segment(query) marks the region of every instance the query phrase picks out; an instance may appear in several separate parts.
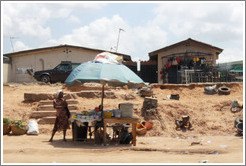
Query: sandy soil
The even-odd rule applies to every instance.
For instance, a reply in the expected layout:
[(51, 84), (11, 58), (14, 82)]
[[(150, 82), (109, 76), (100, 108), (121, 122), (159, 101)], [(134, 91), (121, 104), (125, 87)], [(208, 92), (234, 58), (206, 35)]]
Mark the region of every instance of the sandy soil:
[[(243, 84), (241, 83), (235, 85), (231, 85), (231, 94), (226, 96), (216, 94), (211, 96), (204, 94), (204, 87), (196, 86), (193, 88), (179, 87), (167, 89), (154, 88), (154, 93), (158, 100), (158, 110), (164, 120), (165, 130), (162, 129), (159, 121), (153, 118), (145, 119), (154, 124), (153, 128), (147, 132), (146, 136), (137, 136), (137, 146), (125, 145), (116, 145), (112, 143), (108, 146), (95, 145), (90, 141), (86, 143), (82, 142), (72, 142), (71, 129), (67, 134), (68, 142), (62, 142), (62, 137), (61, 133), (55, 135), (53, 144), (48, 142), (53, 125), (39, 125), (40, 134), (37, 136), (31, 136), (25, 135), (21, 136), (3, 135), (3, 163), (50, 163), (54, 162), (59, 163), (197, 163), (202, 160), (208, 160), (209, 163), (243, 163), (243, 138), (236, 136), (236, 130), (234, 127), (234, 120), (238, 115), (243, 115), (243, 111), (236, 113), (232, 113), (229, 108), (232, 100), (237, 99), (243, 102)], [(55, 92), (63, 87), (59, 84), (55, 85), (21, 84), (12, 84), (3, 87), (3, 116), (15, 120), (19, 119), (28, 122), (31, 114), (37, 107), (38, 102), (28, 103), (24, 102), (24, 92)], [(124, 102), (130, 102), (134, 103), (134, 114), (141, 120), (145, 120), (140, 115), (141, 110), (144, 99), (139, 96), (136, 92), (129, 89), (112, 90), (117, 94), (117, 99), (104, 99), (104, 109), (112, 109), (117, 108), (118, 104)], [(189, 115), (195, 131), (182, 132), (175, 130), (175, 119), (180, 119), (184, 115)], [(88, 110), (92, 109), (100, 104), (101, 98), (85, 99), (87, 98), (78, 98), (80, 111)], [(181, 100), (168, 100), (166, 96), (179, 93)], [(124, 94), (130, 94), (135, 96), (135, 100), (126, 100), (121, 96)], [(191, 146), (192, 141), (200, 143)], [(63, 89), (66, 92), (70, 90)]]
[[(242, 149), (243, 145), (243, 139), (239, 137), (229, 136), (209, 136), (199, 137), (199, 139), (185, 139), (162, 137), (141, 137), (137, 138), (137, 145), (136, 147), (129, 145), (119, 145), (111, 144), (105, 147), (100, 145), (95, 145), (91, 142), (73, 142), (70, 136), (68, 136), (68, 142), (62, 142), (62, 135), (57, 135), (53, 143), (48, 143), (49, 135), (42, 135), (36, 136), (29, 136), (25, 135), (21, 136), (3, 136), (3, 162), (6, 163), (82, 163), (198, 163), (203, 160), (208, 160), (208, 163), (243, 163), (243, 153)], [(202, 144), (191, 145), (191, 142), (200, 140)]]

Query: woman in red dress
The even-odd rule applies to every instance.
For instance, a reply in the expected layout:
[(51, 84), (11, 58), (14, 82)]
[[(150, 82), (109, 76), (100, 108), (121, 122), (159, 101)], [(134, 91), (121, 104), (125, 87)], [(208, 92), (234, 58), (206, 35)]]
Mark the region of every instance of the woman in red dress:
[(57, 110), (56, 114), (56, 118), (54, 126), (52, 133), (52, 135), (49, 141), (50, 142), (54, 141), (53, 140), (53, 138), (56, 132), (59, 131), (63, 130), (63, 141), (66, 141), (66, 130), (69, 129), (69, 121), (68, 121), (70, 114), (68, 109), (68, 105), (66, 101), (63, 97), (63, 91), (61, 90), (60, 89), (57, 93), (57, 98), (54, 99), (53, 104), (54, 108)]

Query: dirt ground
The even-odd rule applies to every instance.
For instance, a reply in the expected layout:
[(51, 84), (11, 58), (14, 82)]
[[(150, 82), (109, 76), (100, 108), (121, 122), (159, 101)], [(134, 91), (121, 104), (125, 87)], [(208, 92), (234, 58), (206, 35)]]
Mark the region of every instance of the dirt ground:
[[(62, 132), (55, 135), (53, 144), (48, 142), (53, 125), (39, 125), (40, 134), (37, 136), (24, 135), (20, 136), (6, 135), (3, 136), (3, 163), (198, 163), (203, 160), (208, 160), (208, 163), (243, 163), (244, 159), (243, 155), (244, 141), (243, 137), (236, 136), (236, 130), (234, 126), (234, 121), (237, 116), (243, 115), (243, 111), (232, 113), (230, 109), (231, 102), (236, 99), (243, 102), (243, 83), (234, 84), (228, 85), (231, 89), (231, 95), (208, 95), (204, 94), (204, 86), (182, 87), (167, 88), (163, 89), (159, 88), (153, 88), (154, 95), (158, 100), (158, 110), (164, 121), (165, 129), (161, 128), (160, 121), (154, 118), (144, 119), (141, 115), (141, 110), (144, 99), (138, 95), (136, 90), (126, 89), (110, 89), (116, 93), (117, 99), (104, 99), (104, 110), (117, 108), (119, 103), (130, 102), (134, 104), (134, 116), (136, 116), (141, 120), (147, 120), (153, 124), (153, 128), (147, 132), (145, 136), (137, 136), (137, 146), (127, 145), (120, 145), (113, 143), (107, 146), (95, 145), (90, 139), (87, 143), (83, 142), (73, 142), (70, 129), (67, 134), (67, 142), (62, 142)], [(44, 85), (34, 84), (10, 84), (7, 86), (3, 86), (3, 116), (12, 120), (22, 120), (28, 122), (33, 111), (37, 108), (38, 102), (24, 102), (24, 93), (56, 92), (58, 90), (63, 88), (63, 84)], [(82, 98), (78, 97), (79, 105), (79, 112), (86, 110), (90, 110), (98, 106), (101, 102), (101, 98)], [(193, 126), (194, 130), (185, 132), (175, 130), (175, 119), (180, 119), (184, 115), (189, 115)], [(180, 100), (168, 100), (166, 96), (172, 94), (180, 94)], [(123, 96), (125, 94), (132, 95), (136, 99), (127, 100)], [(70, 92), (67, 88), (62, 90), (66, 92)]]

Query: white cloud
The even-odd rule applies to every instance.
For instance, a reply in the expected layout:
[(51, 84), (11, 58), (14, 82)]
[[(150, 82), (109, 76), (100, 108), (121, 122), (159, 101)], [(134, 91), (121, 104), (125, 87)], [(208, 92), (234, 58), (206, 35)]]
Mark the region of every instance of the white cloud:
[(77, 24), (81, 23), (80, 19), (77, 17), (73, 15), (70, 15), (68, 19), (69, 22)]
[[(240, 3), (160, 3), (154, 10), (154, 16), (149, 20), (142, 18), (146, 23), (141, 26), (136, 26), (128, 21), (128, 17), (115, 14), (107, 17), (103, 16), (92, 21), (88, 24), (65, 32), (72, 32), (54, 38), (52, 33), (57, 29), (52, 29), (48, 24), (59, 19), (63, 19), (78, 26), (84, 20), (76, 15), (82, 11), (89, 14), (103, 8), (107, 3), (84, 3), (79, 2), (55, 3), (9, 3), (5, 2), (2, 7), (3, 29), (3, 35), (8, 36), (29, 37), (29, 41), (34, 39), (40, 46), (68, 44), (101, 49), (108, 50), (112, 47), (116, 47), (119, 28), (125, 29), (125, 32), (121, 30), (118, 52), (129, 54), (134, 59), (148, 60), (148, 53), (166, 46), (186, 39), (190, 37), (192, 38), (224, 49), (220, 57), (220, 62), (233, 55), (235, 59), (243, 57), (242, 45), (243, 41), (243, 14), (245, 14), (245, 7)], [(23, 48), (26, 46), (22, 43)], [(21, 42), (18, 47), (21, 47)]]
[(165, 3), (156, 8), (155, 12), (157, 16), (153, 21), (154, 24), (157, 24), (172, 32), (173, 35), (181, 37), (185, 37), (189, 35), (193, 36), (197, 34), (203, 38), (214, 38), (217, 42), (225, 40), (223, 39), (233, 38), (231, 39), (237, 38), (242, 35), (243, 31), (242, 29), (243, 23), (243, 8), (240, 4), (222, 3), (192, 3), (176, 4), (178, 3), (170, 4), (165, 4)]
[[(166, 32), (161, 29), (160, 27), (156, 26), (148, 25), (145, 27), (133, 27), (129, 25), (127, 21), (122, 18), (118, 15), (115, 15), (111, 18), (103, 17), (92, 22), (88, 25), (73, 30), (71, 34), (64, 35), (64, 36), (56, 40), (49, 40), (47, 44), (68, 44), (101, 49), (110, 51), (111, 47), (116, 48), (119, 31), (119, 27), (125, 30), (120, 32), (120, 35), (118, 47), (118, 52), (127, 54), (131, 55), (133, 59), (139, 59), (144, 60), (148, 60), (148, 53), (151, 50), (158, 49), (156, 46), (162, 47), (166, 40)], [(115, 52), (115, 49), (111, 50)]]
[(16, 41), (13, 46), (14, 48), (14, 50), (15, 52), (29, 49), (29, 47), (24, 44), (24, 43), (20, 41)]
[(51, 3), (22, 3), (16, 2), (18, 3), (13, 3), (3, 2), (2, 5), (3, 30), (3, 34), (7, 36), (12, 35), (10, 36), (22, 35), (27, 37), (31, 37), (43, 41), (51, 38), (52, 36), (49, 25), (46, 25), (48, 21), (51, 21), (51, 19), (62, 18), (68, 18), (68, 20), (75, 22), (79, 22), (79, 19), (71, 14), (74, 10), (97, 10), (106, 4), (100, 3), (95, 4), (91, 3)]
[(219, 60), (218, 58), (217, 63), (223, 63), (233, 61), (243, 60), (244, 57), (242, 56), (243, 54), (243, 50), (238, 48), (229, 48), (225, 49), (219, 56)]
[(168, 43), (173, 44), (180, 41), (189, 38), (191, 38), (225, 49), (220, 57), (221, 61), (227, 60), (228, 56), (232, 56), (234, 60), (239, 58), (243, 59), (243, 53), (242, 48), (244, 28), (243, 27), (244, 22), (243, 17), (245, 13), (245, 9), (243, 3), (234, 3), (230, 2), (226, 3), (203, 3), (165, 3), (159, 6), (154, 10), (156, 17), (149, 23), (157, 25), (169, 32), (167, 36), (173, 36), (168, 38)]

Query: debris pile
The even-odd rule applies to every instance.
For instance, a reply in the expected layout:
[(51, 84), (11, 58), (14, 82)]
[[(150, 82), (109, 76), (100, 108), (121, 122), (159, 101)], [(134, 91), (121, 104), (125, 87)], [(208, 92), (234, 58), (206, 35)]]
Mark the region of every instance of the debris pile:
[(145, 98), (143, 104), (143, 106), (141, 110), (141, 116), (146, 117), (154, 115), (156, 112), (157, 114), (157, 100), (156, 98), (146, 97)]
[(193, 130), (192, 127), (192, 125), (190, 121), (190, 117), (188, 116), (182, 116), (182, 120), (180, 120), (176, 119), (175, 122), (176, 126), (176, 130), (180, 131), (179, 130), (185, 131), (188, 130)]
[(142, 87), (139, 91), (140, 96), (143, 97), (152, 97), (153, 95), (153, 91), (151, 87), (149, 86), (145, 87)]

